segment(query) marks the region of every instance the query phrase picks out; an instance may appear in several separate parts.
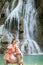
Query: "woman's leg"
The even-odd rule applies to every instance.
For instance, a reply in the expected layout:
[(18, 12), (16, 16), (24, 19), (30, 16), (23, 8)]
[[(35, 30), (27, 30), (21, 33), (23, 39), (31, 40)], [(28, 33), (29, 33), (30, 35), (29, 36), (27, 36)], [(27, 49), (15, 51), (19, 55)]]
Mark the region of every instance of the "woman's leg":
[(4, 65), (8, 65), (8, 63), (5, 59), (4, 61)]
[(23, 65), (23, 60), (20, 55), (17, 55), (17, 59), (18, 65)]

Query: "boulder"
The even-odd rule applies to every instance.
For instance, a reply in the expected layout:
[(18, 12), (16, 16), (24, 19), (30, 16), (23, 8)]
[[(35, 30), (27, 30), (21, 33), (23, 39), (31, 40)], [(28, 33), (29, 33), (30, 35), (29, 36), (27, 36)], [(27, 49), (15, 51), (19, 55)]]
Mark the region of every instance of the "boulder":
[(8, 39), (7, 35), (4, 35), (1, 40), (3, 42), (7, 42), (8, 40)]

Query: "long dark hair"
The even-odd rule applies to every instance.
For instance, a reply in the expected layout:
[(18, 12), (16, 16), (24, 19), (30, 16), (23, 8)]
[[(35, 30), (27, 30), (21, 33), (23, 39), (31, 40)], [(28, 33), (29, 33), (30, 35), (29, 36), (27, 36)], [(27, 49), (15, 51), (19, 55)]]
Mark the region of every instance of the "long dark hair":
[(12, 39), (11, 45), (15, 39), (16, 38)]

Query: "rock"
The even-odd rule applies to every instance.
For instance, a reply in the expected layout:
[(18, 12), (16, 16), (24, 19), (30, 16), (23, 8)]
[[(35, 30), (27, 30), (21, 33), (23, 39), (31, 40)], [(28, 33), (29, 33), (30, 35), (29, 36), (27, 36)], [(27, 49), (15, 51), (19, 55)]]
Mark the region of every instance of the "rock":
[(35, 0), (35, 3), (38, 15), (36, 16), (38, 16), (37, 20), (38, 18), (37, 23), (37, 33), (36, 37), (37, 35), (37, 40), (40, 47), (43, 52), (43, 33), (42, 35), (43, 28), (43, 24), (41, 25), (43, 17), (43, 0)]
[(41, 25), (39, 20), (37, 23), (37, 41), (41, 49), (42, 51), (43, 49), (43, 38), (41, 26)]
[(1, 39), (1, 44), (0, 53), (4, 53), (6, 51), (8, 44), (8, 39), (6, 35), (3, 35)]
[(21, 32), (19, 29), (19, 33), (21, 34), (25, 31), (21, 30)]
[(7, 35), (4, 35), (1, 40), (3, 42), (7, 42), (8, 40), (8, 39)]
[(2, 3), (0, 1), (0, 13), (2, 9)]
[(23, 34), (24, 30), (23, 32), (24, 28), (23, 17), (21, 17), (19, 27), (19, 39), (23, 39)]
[(5, 13), (1, 13), (1, 18), (5, 17)]
[(41, 7), (40, 6), (41, 0), (35, 0), (36, 9), (37, 8)]

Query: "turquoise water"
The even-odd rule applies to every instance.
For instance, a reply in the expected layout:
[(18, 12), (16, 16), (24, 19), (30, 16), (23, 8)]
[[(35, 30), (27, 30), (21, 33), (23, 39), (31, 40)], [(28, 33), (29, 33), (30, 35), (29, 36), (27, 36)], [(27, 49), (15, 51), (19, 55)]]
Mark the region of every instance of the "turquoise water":
[(43, 55), (28, 55), (30, 56), (27, 55), (25, 56), (24, 57), (24, 63), (27, 65), (43, 65)]
[[(43, 65), (43, 55), (26, 55), (23, 57), (24, 65)], [(4, 65), (4, 62), (3, 55), (0, 54), (0, 65)]]

